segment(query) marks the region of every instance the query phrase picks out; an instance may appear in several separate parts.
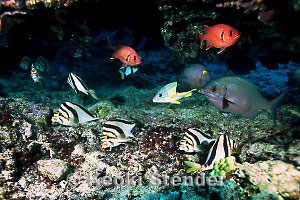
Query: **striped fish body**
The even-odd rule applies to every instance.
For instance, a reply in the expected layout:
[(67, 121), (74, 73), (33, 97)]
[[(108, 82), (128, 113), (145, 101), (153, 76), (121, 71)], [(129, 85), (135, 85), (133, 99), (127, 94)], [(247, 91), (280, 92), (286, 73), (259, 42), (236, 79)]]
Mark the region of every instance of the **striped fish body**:
[(187, 152), (199, 152), (200, 150), (200, 146), (204, 144), (208, 144), (216, 140), (209, 136), (211, 135), (206, 134), (200, 130), (198, 129), (193, 129), (191, 128), (186, 131), (184, 136), (182, 140), (180, 141), (179, 150), (181, 150)]
[(209, 152), (208, 155), (207, 159), (205, 163), (202, 167), (201, 171), (212, 170), (215, 162), (219, 162), (222, 159), (228, 157), (230, 157), (234, 146), (234, 143), (232, 139), (231, 141), (227, 135), (221, 135), (214, 143)]
[(79, 92), (81, 92), (87, 95), (91, 95), (93, 98), (98, 99), (93, 90), (89, 90), (87, 87), (80, 78), (76, 75), (72, 73), (70, 73), (68, 77), (67, 83), (68, 81), (68, 83), (72, 88), (75, 92), (77, 94)]
[(38, 72), (35, 68), (35, 67), (32, 66), (31, 69), (31, 76), (34, 82), (39, 82), (41, 78), (41, 77)]
[(103, 128), (102, 136), (101, 139), (102, 145), (101, 143), (102, 148), (110, 148), (115, 147), (123, 143), (125, 143), (131, 141), (134, 136), (131, 131), (135, 127), (135, 123), (132, 122), (127, 120), (117, 118), (117, 119), (110, 120), (104, 123)]
[(72, 126), (79, 123), (82, 124), (97, 120), (99, 119), (99, 118), (95, 116), (86, 109), (83, 107), (81, 105), (69, 102), (64, 102), (66, 103), (61, 104), (57, 114), (55, 114), (52, 118), (52, 122), (54, 122), (67, 126)]
[(86, 86), (78, 76), (72, 73), (70, 73), (68, 77), (68, 83), (76, 93), (81, 92), (87, 95), (89, 95), (88, 88)]

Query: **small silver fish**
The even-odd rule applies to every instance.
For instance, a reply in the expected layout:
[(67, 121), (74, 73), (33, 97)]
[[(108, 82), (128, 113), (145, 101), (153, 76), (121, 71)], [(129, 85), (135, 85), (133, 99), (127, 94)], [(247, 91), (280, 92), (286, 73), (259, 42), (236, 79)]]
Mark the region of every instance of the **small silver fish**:
[(134, 136), (131, 131), (135, 127), (135, 123), (124, 119), (117, 118), (115, 119), (109, 120), (103, 124), (103, 130), (101, 139), (102, 145), (101, 143), (102, 148), (110, 148), (110, 149), (124, 143), (131, 142), (134, 137)]
[(82, 124), (97, 120), (99, 119), (98, 117), (94, 115), (86, 109), (83, 107), (81, 105), (69, 102), (62, 103), (57, 113), (55, 113), (51, 120), (54, 123), (58, 123), (65, 126), (73, 126), (79, 123)]

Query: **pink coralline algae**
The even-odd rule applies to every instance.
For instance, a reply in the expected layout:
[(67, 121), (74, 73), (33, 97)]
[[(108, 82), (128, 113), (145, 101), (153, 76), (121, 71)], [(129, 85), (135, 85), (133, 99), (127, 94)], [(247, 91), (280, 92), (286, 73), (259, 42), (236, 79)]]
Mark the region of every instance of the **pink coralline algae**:
[(246, 10), (244, 12), (246, 13), (254, 11), (258, 11), (258, 20), (259, 20), (264, 23), (268, 23), (273, 19), (276, 12), (274, 9), (269, 10), (265, 4), (264, 5), (264, 0), (253, 0), (249, 2), (243, 2), (243, 0), (236, 0), (238, 1), (228, 2), (227, 2), (216, 4), (216, 7), (220, 8), (231, 7), (235, 7), (238, 9), (242, 9)]

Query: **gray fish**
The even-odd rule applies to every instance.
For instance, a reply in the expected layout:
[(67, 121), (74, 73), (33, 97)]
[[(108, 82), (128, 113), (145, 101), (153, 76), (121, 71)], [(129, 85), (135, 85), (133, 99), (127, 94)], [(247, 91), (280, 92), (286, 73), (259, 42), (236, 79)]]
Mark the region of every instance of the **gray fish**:
[(207, 82), (210, 81), (210, 76), (208, 72), (204, 66), (199, 64), (190, 64), (184, 70), (182, 74), (183, 80), (187, 83), (193, 88), (200, 88), (206, 85)]
[(281, 101), (285, 94), (284, 93), (279, 96), (273, 100), (269, 101), (265, 98), (263, 96), (259, 88), (252, 83), (244, 79), (237, 77), (232, 76), (228, 77), (224, 77), (216, 80), (208, 84), (202, 92), (207, 98), (214, 106), (222, 111), (236, 113), (249, 118), (255, 118), (261, 110), (266, 110), (271, 113), (274, 124), (276, 119), (276, 109)]

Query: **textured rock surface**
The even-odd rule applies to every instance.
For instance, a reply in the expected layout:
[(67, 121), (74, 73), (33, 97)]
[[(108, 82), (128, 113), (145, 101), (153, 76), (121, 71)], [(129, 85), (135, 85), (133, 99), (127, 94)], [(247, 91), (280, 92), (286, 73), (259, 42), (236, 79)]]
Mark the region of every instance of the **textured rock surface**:
[(299, 188), (300, 180), (300, 171), (293, 166), (289, 164), (285, 163), (281, 161), (264, 161), (262, 162), (258, 162), (254, 164), (245, 163), (239, 167), (241, 177), (249, 179), (251, 183), (259, 187), (260, 190), (266, 190), (272, 193), (278, 194), (286, 198), (295, 199), (299, 199), (300, 195), (300, 186)]
[(68, 168), (68, 163), (62, 160), (54, 159), (50, 160), (39, 160), (37, 163), (37, 169), (40, 174), (45, 177), (48, 177), (50, 180), (55, 181), (59, 181), (63, 179), (67, 174), (69, 167)]

